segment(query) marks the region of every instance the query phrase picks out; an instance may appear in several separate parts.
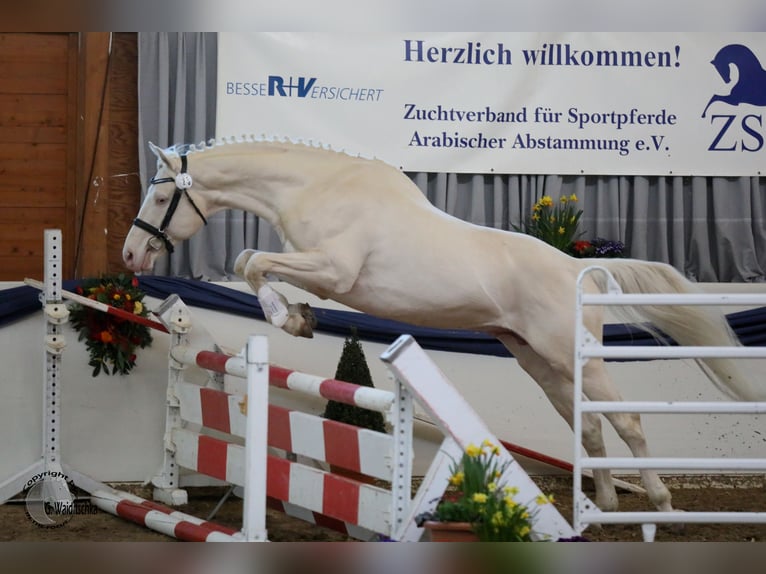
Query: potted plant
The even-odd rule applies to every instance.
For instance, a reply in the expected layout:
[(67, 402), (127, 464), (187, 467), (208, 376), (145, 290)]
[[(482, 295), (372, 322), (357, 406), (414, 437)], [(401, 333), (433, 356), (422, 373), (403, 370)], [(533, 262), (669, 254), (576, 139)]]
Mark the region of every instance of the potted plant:
[(578, 197), (574, 194), (561, 196), (557, 203), (549, 195), (544, 195), (533, 205), (532, 212), (523, 222), (521, 226), (512, 225), (513, 230), (522, 232), (535, 237), (574, 257), (581, 258), (596, 257), (600, 258), (607, 257), (625, 257), (625, 246), (622, 242), (598, 238), (591, 240), (578, 240), (585, 232), (579, 231), (579, 224), (584, 210), (577, 208)]
[(557, 204), (550, 196), (544, 195), (533, 205), (532, 212), (523, 223), (521, 227), (513, 226), (514, 230), (523, 232), (539, 239), (561, 250), (566, 252), (570, 246), (582, 233), (578, 231), (579, 223), (583, 211), (575, 206), (579, 198), (574, 194), (562, 196)]
[[(352, 328), (350, 336), (345, 339), (343, 348), (335, 374), (335, 379), (367, 387), (375, 387), (372, 378), (356, 329)], [(379, 432), (386, 432), (386, 425), (382, 413), (332, 400), (329, 400), (322, 416), (327, 419)], [(334, 472), (362, 480), (367, 479), (347, 469), (332, 468)]]
[(621, 242), (597, 237), (592, 240), (579, 240), (574, 242), (570, 248), (569, 253), (575, 257), (580, 258), (620, 258), (625, 257), (625, 245)]
[[(532, 527), (535, 511), (515, 499), (519, 489), (498, 483), (508, 464), (499, 460), (499, 448), (486, 439), (480, 447), (470, 443), (460, 460), (453, 462), (449, 483), (451, 492), (447, 492), (433, 512), (421, 514), (416, 519), (417, 523), (428, 531), (431, 541), (519, 542), (532, 540)], [(534, 502), (537, 506), (553, 502), (553, 497), (540, 494)]]

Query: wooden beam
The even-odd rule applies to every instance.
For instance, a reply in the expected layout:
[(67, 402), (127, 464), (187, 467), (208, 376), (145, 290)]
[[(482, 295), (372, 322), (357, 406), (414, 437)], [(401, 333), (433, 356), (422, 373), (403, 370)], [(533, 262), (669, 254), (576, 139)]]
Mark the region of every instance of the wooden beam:
[(108, 138), (109, 109), (108, 100), (108, 82), (111, 36), (109, 32), (82, 32), (80, 36), (80, 47), (78, 71), (80, 93), (79, 97), (78, 130), (77, 187), (77, 220), (75, 226), (75, 278), (96, 277), (108, 271), (107, 236), (109, 207)]

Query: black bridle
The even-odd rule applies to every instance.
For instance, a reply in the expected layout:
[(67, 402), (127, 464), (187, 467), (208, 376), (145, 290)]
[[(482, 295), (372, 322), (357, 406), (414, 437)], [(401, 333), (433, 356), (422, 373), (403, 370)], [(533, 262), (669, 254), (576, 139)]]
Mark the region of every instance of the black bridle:
[[(169, 254), (174, 252), (174, 248), (166, 232), (166, 230), (176, 210), (182, 195), (186, 196), (190, 203), (205, 225), (207, 225), (207, 220), (192, 199), (187, 190), (192, 184), (191, 178), (187, 173), (187, 156), (182, 154), (181, 159), (182, 163), (181, 170), (176, 178), (169, 177), (151, 180), (150, 184), (154, 185), (173, 182), (177, 185), (170, 202), (159, 228), (158, 228), (136, 217), (133, 221), (133, 225), (149, 233), (153, 236), (149, 241), (149, 246), (153, 249), (158, 250), (162, 246), (153, 240), (157, 239), (161, 240)], [(185, 178), (179, 177), (186, 174)]]

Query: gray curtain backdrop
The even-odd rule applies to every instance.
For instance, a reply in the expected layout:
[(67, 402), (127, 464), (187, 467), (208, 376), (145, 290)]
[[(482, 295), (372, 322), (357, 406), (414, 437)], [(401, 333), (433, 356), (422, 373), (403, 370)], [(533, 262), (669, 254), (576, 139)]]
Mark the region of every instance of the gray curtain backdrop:
[[(692, 280), (703, 282), (766, 282), (766, 181), (759, 177), (723, 178), (718, 177), (506, 175), (435, 173), (412, 173), (408, 174), (435, 206), (464, 220), (491, 227), (510, 229), (529, 213), (533, 204), (543, 193), (554, 198), (575, 193), (584, 212), (580, 224), (586, 240), (600, 237), (625, 242), (630, 257), (670, 263)], [(205, 141), (215, 136), (217, 50), (216, 33), (145, 33), (139, 33), (139, 115), (140, 167), (144, 193), (156, 167), (146, 144), (149, 140), (160, 146)], [(242, 211), (228, 211), (211, 217), (207, 227), (157, 263), (153, 273), (209, 280), (235, 279), (232, 263), (245, 247), (278, 252), (282, 247), (270, 224)]]

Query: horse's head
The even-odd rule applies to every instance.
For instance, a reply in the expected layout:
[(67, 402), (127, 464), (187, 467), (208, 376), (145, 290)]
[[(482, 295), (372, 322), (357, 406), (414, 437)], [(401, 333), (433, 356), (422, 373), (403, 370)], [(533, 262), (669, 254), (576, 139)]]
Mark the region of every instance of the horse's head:
[(729, 83), (731, 79), (730, 72), (730, 65), (732, 62), (729, 58), (723, 57), (720, 51), (716, 56), (711, 62), (711, 63), (719, 74), (725, 83)]
[(157, 171), (150, 183), (150, 187), (138, 214), (125, 240), (123, 251), (123, 259), (127, 267), (133, 271), (150, 270), (158, 257), (163, 252), (172, 252), (176, 243), (192, 236), (206, 221), (205, 216), (206, 206), (199, 194), (190, 195), (189, 190), (194, 183), (191, 174), (187, 172), (187, 157), (174, 151), (161, 149), (150, 142), (150, 148), (157, 158)]
[(762, 71), (762, 67), (758, 58), (747, 46), (740, 44), (729, 44), (720, 49), (711, 62), (725, 83), (731, 82), (731, 67), (735, 66), (741, 79), (751, 75), (758, 74), (759, 80), (762, 75), (757, 73)]

